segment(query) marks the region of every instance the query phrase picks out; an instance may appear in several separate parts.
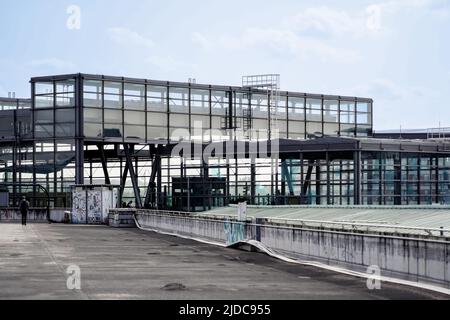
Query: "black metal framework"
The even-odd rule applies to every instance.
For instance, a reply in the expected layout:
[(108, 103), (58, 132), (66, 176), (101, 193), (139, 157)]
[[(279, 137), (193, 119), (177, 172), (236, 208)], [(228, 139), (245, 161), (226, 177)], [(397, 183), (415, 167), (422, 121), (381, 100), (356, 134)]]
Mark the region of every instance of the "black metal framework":
[[(182, 83), (81, 74), (32, 78), (30, 109), (0, 111), (0, 120), (13, 124), (12, 135), (0, 138), (0, 178), (5, 181), (41, 184), (48, 188), (53, 206), (70, 206), (70, 186), (77, 184), (113, 184), (121, 186), (119, 203), (134, 200), (137, 207), (176, 208), (177, 204), (205, 209), (244, 200), (254, 204), (314, 204), (327, 205), (380, 204), (420, 204), (449, 202), (450, 150), (445, 142), (417, 142), (371, 139), (373, 120), (371, 99), (286, 92), (281, 92), (276, 121), (279, 131), (279, 152), (265, 155), (252, 153), (251, 145), (266, 140), (271, 114), (267, 92), (250, 88)], [(200, 146), (200, 150), (224, 140), (244, 144), (246, 149), (243, 158), (235, 151), (205, 159), (194, 153), (194, 157), (174, 156), (170, 152), (181, 140), (191, 142), (193, 150)], [(198, 200), (190, 196), (183, 188), (197, 190)]]

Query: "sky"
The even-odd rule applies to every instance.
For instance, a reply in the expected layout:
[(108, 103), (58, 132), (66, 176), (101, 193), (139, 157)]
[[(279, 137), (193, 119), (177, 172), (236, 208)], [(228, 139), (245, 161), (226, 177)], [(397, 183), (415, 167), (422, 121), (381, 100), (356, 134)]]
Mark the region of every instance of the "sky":
[(450, 0), (379, 0), (307, 1), (291, 0), (269, 1), (243, 0), (211, 1), (93, 0), (0, 0), (0, 96), (6, 96), (11, 90), (21, 97), (30, 97), (29, 78), (37, 76), (80, 72), (161, 80), (182, 81), (194, 78), (200, 83), (211, 84), (240, 85), (242, 75), (280, 73), (282, 90), (374, 98), (374, 125), (376, 130), (450, 127)]

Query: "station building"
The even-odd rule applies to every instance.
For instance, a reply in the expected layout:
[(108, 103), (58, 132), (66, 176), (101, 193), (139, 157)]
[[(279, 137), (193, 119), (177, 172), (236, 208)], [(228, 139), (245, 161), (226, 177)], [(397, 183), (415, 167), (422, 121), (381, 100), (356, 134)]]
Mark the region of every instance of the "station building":
[(119, 187), (118, 204), (133, 202), (133, 206), (186, 211), (202, 211), (242, 201), (262, 205), (413, 205), (450, 203), (450, 145), (445, 136), (403, 136), (397, 133), (376, 134), (373, 129), (373, 100), (368, 98), (351, 97), (283, 91), (274, 84), (272, 75), (245, 78), (241, 87), (172, 82), (86, 74), (62, 75), (31, 78), (31, 99), (0, 98), (0, 192), (7, 193), (10, 208), (16, 206), (22, 195), (28, 196), (34, 206), (41, 206), (45, 199), (44, 190), (49, 193), (52, 207), (71, 208), (71, 189), (77, 185), (106, 185)]

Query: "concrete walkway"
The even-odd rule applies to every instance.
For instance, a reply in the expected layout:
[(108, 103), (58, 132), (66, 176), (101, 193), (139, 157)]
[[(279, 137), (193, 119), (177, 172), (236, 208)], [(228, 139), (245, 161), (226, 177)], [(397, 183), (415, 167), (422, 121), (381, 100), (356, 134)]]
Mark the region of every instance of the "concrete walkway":
[[(365, 280), (310, 267), (288, 264), (258, 253), (250, 253), (217, 247), (177, 238), (133, 229), (115, 229), (99, 226), (78, 226), (34, 224), (25, 228), (16, 224), (0, 224), (0, 299), (239, 299), (432, 299), (449, 299), (450, 297), (419, 289), (384, 283), (381, 290), (369, 291)], [(68, 290), (66, 269), (72, 264), (81, 268), (81, 291)], [(174, 283), (182, 284), (182, 288), (170, 284)]]

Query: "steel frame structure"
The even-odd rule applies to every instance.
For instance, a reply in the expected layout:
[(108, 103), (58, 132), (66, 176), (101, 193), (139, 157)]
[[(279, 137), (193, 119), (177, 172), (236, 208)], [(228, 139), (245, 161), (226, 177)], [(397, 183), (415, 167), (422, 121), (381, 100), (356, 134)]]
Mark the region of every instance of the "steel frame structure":
[[(189, 207), (190, 211), (200, 210), (244, 200), (254, 204), (416, 204), (446, 202), (450, 167), (450, 149), (445, 141), (408, 141), (371, 139), (373, 119), (371, 99), (279, 91), (282, 113), (281, 138), (269, 141), (279, 143), (279, 151), (265, 155), (252, 153), (253, 144), (266, 141), (267, 137), (238, 135), (236, 131), (241, 130), (246, 114), (251, 116), (250, 127), (267, 130), (269, 126), (271, 105), (265, 89), (250, 87), (218, 86), (82, 74), (31, 78), (30, 110), (0, 111), (0, 120), (8, 113), (26, 113), (32, 130), (26, 134), (15, 131), (13, 135), (0, 140), (0, 160), (5, 158), (4, 180), (11, 171), (13, 181), (27, 181), (47, 185), (55, 206), (71, 185), (96, 184), (116, 184), (121, 186), (120, 201), (133, 198), (138, 207), (172, 208), (172, 178), (201, 177), (191, 183), (202, 183), (200, 194), (191, 195), (187, 201), (194, 203), (195, 196), (204, 202), (198, 209)], [(244, 144), (243, 158), (235, 150), (206, 160), (194, 150), (203, 150), (224, 140)], [(193, 156), (174, 157), (172, 153), (182, 138), (191, 144)], [(194, 124), (199, 118), (202, 122), (202, 129), (216, 130), (222, 133), (196, 134)], [(227, 183), (225, 191), (216, 189), (211, 178), (224, 177)], [(181, 128), (186, 130), (180, 137), (174, 133)], [(15, 127), (18, 121), (13, 117)]]

